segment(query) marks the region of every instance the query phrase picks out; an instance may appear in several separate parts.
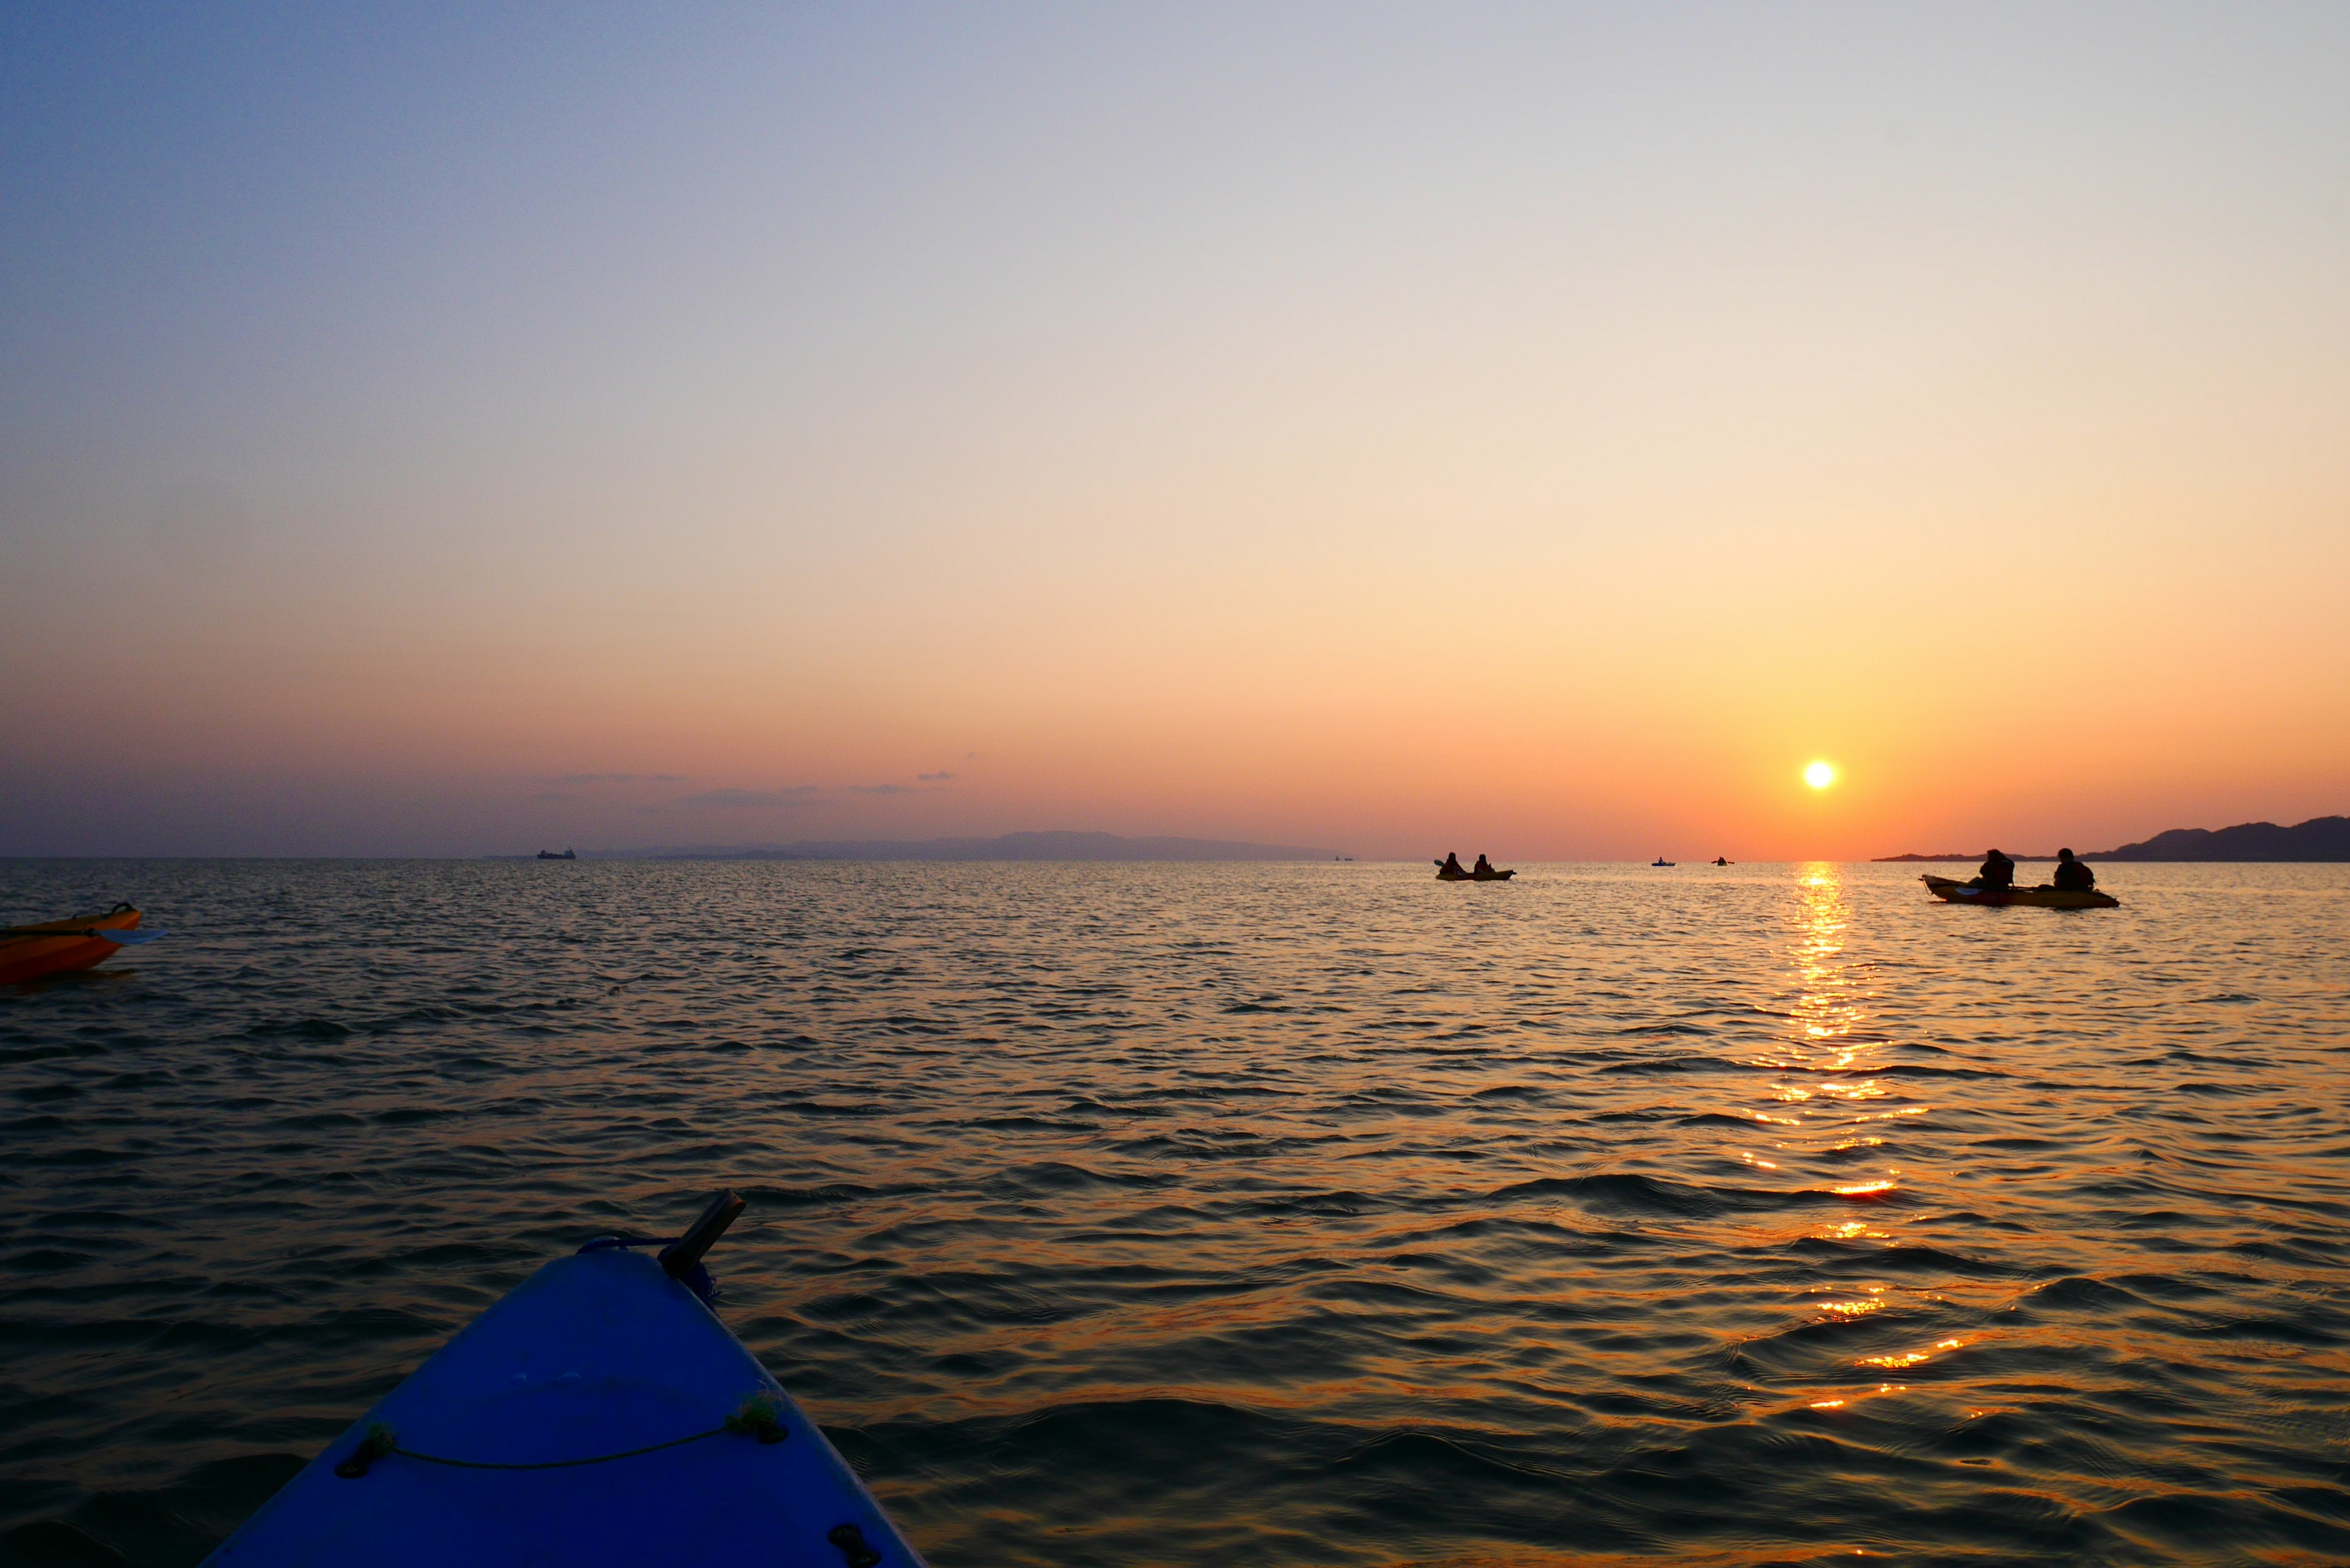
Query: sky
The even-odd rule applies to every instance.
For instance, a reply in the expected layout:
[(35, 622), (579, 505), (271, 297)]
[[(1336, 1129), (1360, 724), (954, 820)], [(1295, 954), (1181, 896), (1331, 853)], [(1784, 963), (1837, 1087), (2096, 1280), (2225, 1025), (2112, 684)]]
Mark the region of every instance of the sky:
[(0, 854), (473, 854), (1077, 829), (1259, 839), (1375, 856), (1855, 857), (1915, 849), (2104, 847), (2166, 829), (2350, 810), (2350, 6), (2311, 5), (23, 5), (0, 9)]

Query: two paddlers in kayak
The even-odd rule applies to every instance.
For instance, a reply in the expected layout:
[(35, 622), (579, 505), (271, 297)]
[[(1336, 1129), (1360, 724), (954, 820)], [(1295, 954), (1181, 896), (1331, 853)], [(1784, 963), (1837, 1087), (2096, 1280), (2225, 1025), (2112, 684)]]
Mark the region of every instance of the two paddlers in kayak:
[[(2085, 862), (2077, 859), (2070, 847), (2060, 849), (2051, 885), (2058, 891), (2090, 892), (2095, 889), (2095, 876)], [(1992, 890), (2012, 889), (2014, 883), (2014, 860), (1996, 848), (1989, 851), (1977, 876), (1970, 880), (1969, 886)]]
[(1450, 852), (1438, 866), (1437, 879), (1449, 881), (1466, 880), (1477, 881), (1507, 880), (1514, 875), (1513, 871), (1493, 867), (1485, 855), (1480, 853), (1473, 868), (1464, 870), (1458, 859), (1457, 852)]

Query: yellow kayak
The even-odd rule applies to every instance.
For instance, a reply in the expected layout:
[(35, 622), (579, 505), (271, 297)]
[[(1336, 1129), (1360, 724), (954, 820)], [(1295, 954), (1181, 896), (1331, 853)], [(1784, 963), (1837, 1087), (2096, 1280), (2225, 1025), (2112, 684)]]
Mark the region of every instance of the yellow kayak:
[(2101, 891), (2060, 889), (2050, 887), (1986, 888), (1954, 879), (1927, 875), (1920, 877), (1932, 894), (1947, 902), (1996, 907), (2020, 906), (2069, 909), (2119, 908), (2119, 900)]

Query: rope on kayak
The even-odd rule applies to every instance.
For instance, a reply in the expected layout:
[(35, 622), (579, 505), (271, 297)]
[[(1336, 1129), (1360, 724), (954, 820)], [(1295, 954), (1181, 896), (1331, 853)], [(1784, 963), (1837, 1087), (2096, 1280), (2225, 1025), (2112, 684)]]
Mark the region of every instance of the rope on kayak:
[(453, 1468), (511, 1471), (541, 1470), (582, 1467), (635, 1458), (730, 1434), (755, 1436), (763, 1445), (783, 1441), (788, 1435), (774, 1396), (762, 1392), (749, 1397), (717, 1428), (675, 1438), (621, 1451), (567, 1459), (533, 1462), (478, 1461), (429, 1454), (400, 1446), (394, 1429), (380, 1422), (371, 1424), (350, 1456), (334, 1468), (344, 1480), (363, 1478), (376, 1460), (393, 1456)]

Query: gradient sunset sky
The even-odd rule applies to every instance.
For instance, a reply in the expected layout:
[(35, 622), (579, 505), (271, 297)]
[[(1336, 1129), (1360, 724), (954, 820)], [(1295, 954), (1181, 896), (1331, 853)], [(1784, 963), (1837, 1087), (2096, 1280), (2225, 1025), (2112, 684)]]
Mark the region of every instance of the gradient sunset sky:
[(0, 853), (473, 853), (1082, 828), (1254, 838), (1384, 856), (1856, 857), (1907, 849), (2102, 847), (2164, 829), (2350, 809), (2350, 5), (1347, 5), (8, 6), (0, 26)]

